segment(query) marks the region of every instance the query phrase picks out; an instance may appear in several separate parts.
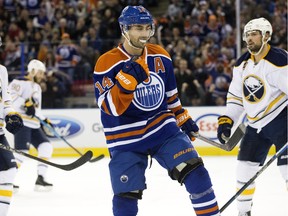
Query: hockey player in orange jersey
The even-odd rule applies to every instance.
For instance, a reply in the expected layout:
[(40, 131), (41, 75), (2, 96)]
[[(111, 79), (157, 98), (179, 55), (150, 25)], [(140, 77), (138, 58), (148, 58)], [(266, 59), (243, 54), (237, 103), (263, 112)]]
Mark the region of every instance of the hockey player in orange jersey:
[[(188, 113), (182, 106), (177, 94), (177, 90), (171, 57), (164, 49), (157, 45), (147, 42), (154, 33), (155, 28), (152, 16), (143, 6), (126, 6), (118, 19), (124, 39), (124, 43), (100, 56), (95, 66), (94, 75), (95, 94), (98, 105), (101, 110), (101, 118), (111, 159), (109, 166), (111, 181), (114, 194), (113, 199), (113, 216), (136, 216), (138, 211), (138, 200), (142, 199), (142, 193), (146, 188), (145, 171), (147, 167), (149, 155), (168, 171), (170, 177), (186, 187), (191, 199), (194, 210), (197, 216), (213, 216), (220, 215), (218, 206), (209, 175), (200, 157), (191, 142), (191, 132), (197, 133), (199, 129)], [(193, 210), (187, 209), (187, 213)]]

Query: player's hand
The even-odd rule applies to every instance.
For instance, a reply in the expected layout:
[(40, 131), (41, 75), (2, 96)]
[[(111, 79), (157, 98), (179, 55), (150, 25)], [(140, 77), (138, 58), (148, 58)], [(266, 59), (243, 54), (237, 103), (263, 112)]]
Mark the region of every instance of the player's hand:
[(24, 105), (25, 113), (30, 116), (34, 117), (35, 115), (35, 109), (34, 102), (33, 98), (30, 98), (26, 100)]
[(10, 112), (12, 113), (8, 113), (5, 118), (6, 126), (6, 128), (10, 133), (15, 134), (23, 127), (23, 121), (21, 117), (18, 113), (14, 112)]
[(53, 131), (55, 130), (55, 127), (48, 118), (47, 118), (42, 121), (46, 123), (47, 124), (41, 123), (41, 127), (44, 132), (47, 136), (49, 136), (53, 137), (54, 133)]
[(233, 121), (230, 117), (224, 115), (219, 117), (218, 118), (218, 125), (217, 136), (219, 140), (222, 144), (225, 144), (230, 136), (231, 134), (231, 130), (233, 126), (234, 122)]
[(47, 124), (54, 129), (55, 128), (51, 121), (49, 120), (51, 119), (45, 118), (43, 121)]
[(54, 129), (55, 127), (50, 120), (50, 119), (47, 118), (43, 120), (44, 122)]
[(195, 134), (197, 134), (199, 130), (199, 128), (195, 122), (194, 122), (186, 109), (181, 109), (175, 113), (176, 118), (176, 122), (179, 127), (189, 136), (192, 141), (196, 140), (195, 139), (195, 136), (193, 136), (193, 132)]
[(149, 75), (149, 70), (148, 66), (143, 59), (139, 58), (135, 61), (131, 60), (125, 63), (121, 71), (116, 75), (117, 83), (118, 87), (122, 90), (127, 93), (131, 93), (134, 92), (138, 84), (148, 79)]

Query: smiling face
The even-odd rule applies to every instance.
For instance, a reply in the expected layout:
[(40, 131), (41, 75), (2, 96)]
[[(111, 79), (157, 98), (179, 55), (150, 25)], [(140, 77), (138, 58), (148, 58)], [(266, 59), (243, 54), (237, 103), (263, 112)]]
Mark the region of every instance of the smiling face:
[[(152, 35), (152, 31), (153, 32), (151, 24), (134, 24), (130, 26), (129, 25), (129, 30), (125, 32), (125, 39), (124, 46), (127, 51), (131, 54), (138, 54), (138, 52), (143, 50), (146, 44)], [(129, 41), (130, 43), (132, 46), (129, 45)]]

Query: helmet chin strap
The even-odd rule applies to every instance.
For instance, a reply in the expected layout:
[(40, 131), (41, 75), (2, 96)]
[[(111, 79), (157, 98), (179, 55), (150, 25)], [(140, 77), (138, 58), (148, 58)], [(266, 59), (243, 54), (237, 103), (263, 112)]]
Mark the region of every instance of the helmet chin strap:
[(127, 32), (121, 34), (125, 37), (124, 38), (128, 41), (129, 46), (130, 46), (135, 49), (140, 50), (144, 49), (142, 48), (137, 47), (132, 44), (129, 36)]
[(252, 52), (249, 48), (247, 48), (250, 54), (255, 56), (259, 54), (262, 50), (264, 46), (268, 41), (268, 39), (265, 43), (264, 38), (264, 36), (262, 36), (262, 44), (258, 52), (256, 53)]

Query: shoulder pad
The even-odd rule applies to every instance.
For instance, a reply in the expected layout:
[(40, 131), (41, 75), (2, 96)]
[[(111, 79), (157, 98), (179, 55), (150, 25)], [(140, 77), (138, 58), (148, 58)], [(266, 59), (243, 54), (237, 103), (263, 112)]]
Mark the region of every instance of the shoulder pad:
[(252, 55), (248, 52), (244, 53), (237, 61), (236, 60), (235, 67), (238, 67), (243, 61), (247, 61), (251, 56)]
[(288, 53), (283, 49), (277, 48), (272, 46), (268, 53), (265, 57), (264, 59), (268, 61), (274, 65), (278, 67), (282, 67), (287, 65), (287, 63)]
[(163, 48), (159, 45), (155, 44), (147, 43), (149, 44), (146, 44), (147, 49), (148, 51), (148, 55), (151, 54), (157, 54), (165, 56), (170, 59), (171, 59), (170, 54)]
[(98, 59), (95, 66), (94, 70), (98, 72), (101, 72), (106, 71), (112, 68), (124, 59), (128, 59), (128, 57), (123, 54), (118, 48), (115, 48), (101, 55)]

